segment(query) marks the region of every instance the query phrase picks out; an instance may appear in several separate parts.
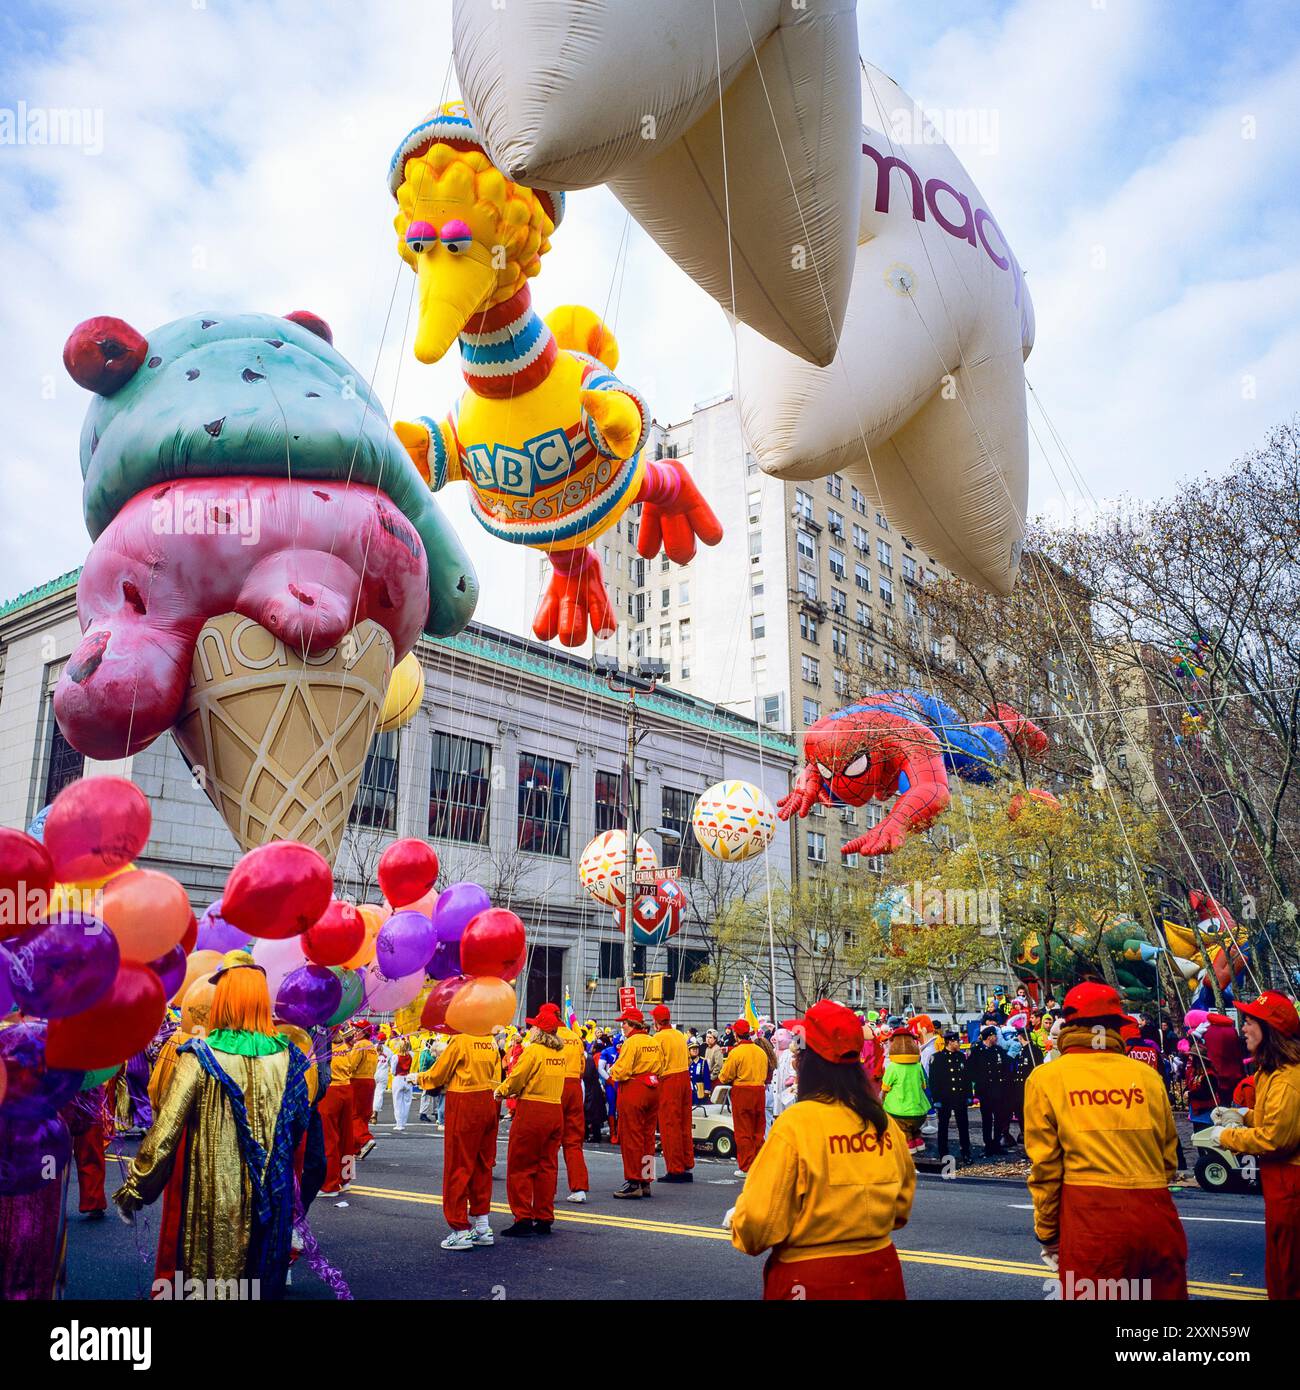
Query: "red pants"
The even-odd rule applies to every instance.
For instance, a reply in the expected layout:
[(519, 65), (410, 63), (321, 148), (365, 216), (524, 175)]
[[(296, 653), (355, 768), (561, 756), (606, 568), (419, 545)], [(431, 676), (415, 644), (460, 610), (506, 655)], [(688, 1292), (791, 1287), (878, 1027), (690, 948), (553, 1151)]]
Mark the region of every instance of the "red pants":
[(105, 1188), (106, 1164), (105, 1158), (106, 1138), (102, 1123), (94, 1123), (88, 1130), (73, 1137), (73, 1147), (77, 1170), (79, 1199), (79, 1212), (105, 1211), (107, 1207)]
[(625, 1181), (643, 1183), (653, 1181), (655, 1165), (655, 1136), (659, 1086), (651, 1086), (644, 1077), (634, 1077), (618, 1083), (618, 1126)]
[(892, 1243), (877, 1251), (849, 1256), (834, 1256), (782, 1263), (773, 1254), (764, 1265), (764, 1301), (865, 1301), (904, 1300), (906, 1296), (899, 1257)]
[(589, 1176), (583, 1150), (585, 1123), (582, 1086), (580, 1078), (569, 1077), (565, 1080), (562, 1101), (562, 1143), (568, 1187), (571, 1192), (589, 1190)]
[(344, 1165), (355, 1151), (353, 1140), (353, 1117), (351, 1084), (340, 1084), (327, 1087), (319, 1106), (326, 1152), (326, 1174), (322, 1191), (328, 1195), (337, 1193), (344, 1182), (352, 1179), (351, 1162), (345, 1174)]
[(737, 1167), (747, 1173), (762, 1146), (765, 1136), (766, 1114), (766, 1087), (754, 1085), (732, 1085), (730, 1093), (730, 1100), (737, 1153)]
[(1260, 1178), (1265, 1201), (1266, 1249), (1265, 1277), (1269, 1300), (1300, 1300), (1300, 1165), (1292, 1163), (1261, 1162), (1259, 1166)]
[(694, 1166), (691, 1091), (688, 1071), (661, 1076), (659, 1090), (658, 1123), (664, 1159), (668, 1173), (679, 1173), (691, 1170)]
[(519, 1098), (511, 1124), (507, 1155), (507, 1201), (516, 1220), (537, 1220), (549, 1222), (554, 1219), (554, 1202), (558, 1173), (558, 1160), (563, 1128), (562, 1104), (523, 1098)]
[(353, 1100), (353, 1152), (358, 1154), (374, 1137), (369, 1128), (369, 1120), (373, 1110), (375, 1083), (372, 1078), (353, 1078), (350, 1082)]
[(445, 1097), (444, 1121), (445, 1127), (442, 1192), (444, 1216), (452, 1230), (468, 1230), (471, 1217), (485, 1216), (490, 1212), (492, 1191), (492, 1170), (495, 1161), (499, 1118), (499, 1103), (490, 1090), (463, 1092), (448, 1090)]
[[(1064, 1300), (1094, 1300), (1118, 1296), (1098, 1286), (1100, 1282), (1126, 1281), (1128, 1298), (1173, 1301), (1188, 1300), (1186, 1273), (1187, 1241), (1174, 1204), (1166, 1189), (1116, 1189), (1064, 1184), (1061, 1196), (1059, 1274)], [(1142, 1286), (1149, 1280), (1149, 1291)]]

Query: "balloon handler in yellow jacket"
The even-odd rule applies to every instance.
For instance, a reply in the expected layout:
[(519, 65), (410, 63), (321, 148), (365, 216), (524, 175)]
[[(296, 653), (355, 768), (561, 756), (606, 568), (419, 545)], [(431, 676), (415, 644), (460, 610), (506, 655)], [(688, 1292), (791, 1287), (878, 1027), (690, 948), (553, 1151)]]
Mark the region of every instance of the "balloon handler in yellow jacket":
[[(1046, 1262), (1059, 1273), (1061, 1297), (1068, 1300), (1119, 1297), (1185, 1301), (1187, 1240), (1167, 1186), (1178, 1168), (1178, 1140), (1165, 1087), (1146, 1064), (1128, 1057), (1119, 1030), (1126, 1020), (1123, 1003), (1112, 986), (1086, 981), (1066, 993), (1058, 1059), (1029, 1073), (1025, 1088), (1024, 1143), (1032, 1166), (1029, 1181), (1036, 1233)], [(1116, 1281), (1124, 1281), (1124, 1292), (1113, 1292)]]
[(613, 1195), (622, 1199), (650, 1198), (655, 1171), (655, 1141), (657, 1118), (659, 1078), (664, 1063), (660, 1042), (647, 1034), (644, 1014), (639, 1008), (628, 1008), (617, 1019), (624, 1026), (625, 1040), (609, 1072), (610, 1078), (617, 1086), (617, 1105), (619, 1136), (625, 1182)]
[[(1234, 1004), (1243, 1021), (1246, 1045), (1256, 1064), (1255, 1106), (1245, 1114), (1243, 1124), (1223, 1124), (1210, 1135), (1221, 1147), (1243, 1155), (1256, 1155), (1265, 1205), (1266, 1283), (1269, 1299), (1300, 1300), (1300, 1015), (1294, 1002), (1276, 991), (1265, 991), (1254, 1001)], [(1215, 1111), (1216, 1124), (1221, 1112)]]
[(729, 1086), (738, 1164), (736, 1176), (745, 1177), (765, 1140), (767, 1086), (774, 1069), (768, 1053), (751, 1039), (751, 1027), (745, 1019), (739, 1019), (731, 1027), (737, 1041), (728, 1054), (717, 1077), (717, 1084)]
[(552, 1229), (563, 1123), (562, 1101), (568, 1062), (563, 1043), (557, 1036), (562, 1021), (556, 1004), (544, 1003), (535, 1017), (525, 1020), (529, 1029), (522, 1055), (496, 1091), (497, 1099), (518, 1098), (511, 1123), (507, 1156), (507, 1196), (515, 1221), (501, 1233), (505, 1237), (550, 1236)]
[(502, 1077), (501, 1054), (492, 1035), (457, 1033), (431, 1067), (413, 1078), (414, 1083), (430, 1091), (445, 1087), (442, 1207), (451, 1233), (440, 1243), (445, 1250), (462, 1251), (495, 1244), (489, 1222), (500, 1107), (494, 1093)]
[(809, 1009), (804, 1019), (785, 1023), (794, 1035), (797, 1101), (779, 1115), (751, 1167), (739, 1200), (724, 1220), (735, 1246), (751, 1256), (772, 1251), (764, 1270), (764, 1300), (881, 1300), (906, 1298), (900, 1263), (891, 1235), (908, 1221), (916, 1183), (915, 1167), (902, 1130), (884, 1111), (860, 1062), (865, 1037), (858, 1017), (841, 1005), (824, 1000)]
[(532, 309), (527, 279), (537, 274), (564, 211), (563, 195), (512, 183), (490, 160), (476, 126), (458, 102), (433, 113), (406, 135), (390, 163), (389, 185), (399, 209), (394, 221), (399, 255), (418, 276), (418, 321), (413, 352), (424, 364), (439, 361), (458, 340), (467, 389), (446, 419), (395, 423), (394, 429), (433, 491), (461, 479), (469, 484), (473, 515), (492, 536), (549, 553), (553, 574), (533, 620), (537, 637), (579, 647), (590, 629), (601, 637), (613, 633), (617, 622), (591, 541), (614, 526), (631, 503), (642, 503), (637, 551), (648, 559), (663, 551), (680, 565), (694, 558), (696, 539), (715, 546), (723, 529), (680, 461), (643, 459), (651, 413), (639, 393), (613, 375), (619, 352), (613, 335), (590, 309), (567, 305), (543, 320)]

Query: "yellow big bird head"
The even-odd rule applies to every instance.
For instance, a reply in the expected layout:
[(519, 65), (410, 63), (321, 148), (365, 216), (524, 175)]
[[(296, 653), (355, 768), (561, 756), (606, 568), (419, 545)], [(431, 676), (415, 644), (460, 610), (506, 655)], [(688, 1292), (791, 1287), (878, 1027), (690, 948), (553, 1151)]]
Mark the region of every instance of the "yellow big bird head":
[(414, 349), (417, 359), (429, 364), (442, 358), (474, 315), (514, 296), (540, 268), (540, 257), (550, 248), (549, 237), (563, 216), (563, 194), (531, 189), (508, 180), (487, 156), (479, 133), (461, 103), (449, 103), (414, 128), (401, 143), (390, 165), (389, 186), (400, 208), (394, 220), (399, 254), (418, 275), (418, 323)]

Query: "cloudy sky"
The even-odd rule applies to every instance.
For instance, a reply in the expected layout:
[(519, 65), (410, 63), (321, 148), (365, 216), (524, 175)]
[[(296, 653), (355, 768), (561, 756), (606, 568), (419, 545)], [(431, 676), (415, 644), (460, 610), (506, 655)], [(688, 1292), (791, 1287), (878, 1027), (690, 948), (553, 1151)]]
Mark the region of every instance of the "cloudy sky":
[[(454, 90), (446, 0), (13, 0), (0, 11), (0, 133), (7, 113), (54, 107), (89, 111), (80, 143), (54, 147), (0, 143), (0, 416), (1, 420), (0, 598), (40, 583), (85, 558), (76, 442), (87, 398), (62, 372), (61, 347), (73, 324), (98, 313), (122, 316), (143, 331), (197, 309), (316, 310), (333, 325), (336, 346), (376, 383), (392, 415), (441, 414), (459, 386), (454, 362), (422, 368), (403, 347), (413, 280), (394, 255), (385, 174), (393, 146), (424, 111)], [(958, 150), (1015, 248), (1033, 289), (1039, 334), (1027, 375), (1078, 466), (1083, 485), (1034, 448), (1031, 511), (1058, 514), (1127, 491), (1153, 497), (1189, 473), (1219, 470), (1300, 404), (1300, 19), (1286, 0), (860, 0), (860, 50), (933, 112), (981, 112), (978, 135)], [(585, 302), (615, 318), (626, 371), (666, 421), (730, 386), (731, 338), (720, 313), (632, 223), (624, 262), (617, 254), (626, 214), (605, 191), (576, 194), (538, 287), (539, 303)], [(513, 626), (517, 559), (477, 530), (458, 498), (449, 506), (488, 582), (480, 615)]]

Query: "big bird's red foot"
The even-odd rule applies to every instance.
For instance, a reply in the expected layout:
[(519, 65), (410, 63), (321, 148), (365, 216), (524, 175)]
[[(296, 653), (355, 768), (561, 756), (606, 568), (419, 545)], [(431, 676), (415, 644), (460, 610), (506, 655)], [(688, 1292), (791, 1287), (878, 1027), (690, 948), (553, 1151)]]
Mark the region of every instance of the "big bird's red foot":
[(724, 532), (715, 514), (680, 461), (673, 459), (648, 462), (638, 498), (643, 504), (637, 552), (644, 558), (655, 558), (661, 546), (669, 559), (679, 564), (689, 563), (695, 556), (697, 539), (709, 546), (717, 545)]
[(578, 647), (586, 641), (589, 624), (596, 637), (607, 637), (615, 631), (617, 622), (603, 579), (602, 566), (593, 548), (551, 552), (552, 572), (533, 619), (533, 631), (540, 641), (548, 641), (558, 637), (563, 646)]

